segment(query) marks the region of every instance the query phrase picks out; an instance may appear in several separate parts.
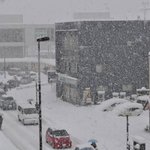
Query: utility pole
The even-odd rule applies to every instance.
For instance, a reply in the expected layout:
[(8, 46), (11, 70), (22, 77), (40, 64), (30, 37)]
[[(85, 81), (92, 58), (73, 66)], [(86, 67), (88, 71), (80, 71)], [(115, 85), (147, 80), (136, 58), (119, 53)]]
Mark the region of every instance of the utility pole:
[(42, 117), (41, 102), (41, 84), (40, 69), (40, 42), (49, 41), (49, 37), (41, 37), (43, 38), (39, 38), (37, 39), (38, 45), (38, 92), (39, 100), (38, 98), (39, 103), (38, 106), (39, 120), (39, 150), (42, 150)]
[(126, 120), (127, 126), (126, 124), (127, 129), (126, 127), (127, 135), (127, 150), (130, 150), (129, 137), (129, 118), (128, 120), (129, 116), (127, 114), (126, 116)]

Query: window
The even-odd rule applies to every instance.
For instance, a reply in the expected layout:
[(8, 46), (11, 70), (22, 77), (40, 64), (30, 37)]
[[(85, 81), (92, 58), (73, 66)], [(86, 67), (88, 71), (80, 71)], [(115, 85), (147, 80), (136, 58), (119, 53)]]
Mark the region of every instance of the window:
[(96, 67), (96, 71), (97, 73), (101, 73), (102, 71), (102, 65), (101, 64), (97, 64)]
[(37, 113), (37, 112), (36, 108), (26, 108), (28, 109), (24, 109), (24, 113), (27, 114), (33, 114)]
[(78, 71), (78, 64), (76, 63), (71, 63), (71, 72), (73, 73), (77, 73)]

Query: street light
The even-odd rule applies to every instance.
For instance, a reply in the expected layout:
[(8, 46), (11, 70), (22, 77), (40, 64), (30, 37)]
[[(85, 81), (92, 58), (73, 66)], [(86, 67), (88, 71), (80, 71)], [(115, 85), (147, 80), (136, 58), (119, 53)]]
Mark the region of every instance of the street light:
[(41, 103), (41, 85), (40, 70), (40, 42), (42, 42), (49, 41), (49, 37), (41, 37), (43, 38), (39, 38), (37, 39), (38, 45), (38, 90), (39, 96), (38, 94), (39, 98), (39, 103), (38, 107), (39, 113), (38, 111), (39, 115), (39, 150), (42, 150), (42, 118)]

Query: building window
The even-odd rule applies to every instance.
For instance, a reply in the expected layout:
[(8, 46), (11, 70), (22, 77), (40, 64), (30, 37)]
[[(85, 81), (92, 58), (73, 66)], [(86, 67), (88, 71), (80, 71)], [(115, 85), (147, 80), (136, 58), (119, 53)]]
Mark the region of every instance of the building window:
[(96, 67), (96, 71), (97, 73), (101, 73), (102, 71), (102, 65), (101, 64), (97, 64)]
[(122, 85), (122, 90), (125, 91), (132, 91), (132, 85), (130, 84), (126, 85)]
[(98, 86), (96, 90), (99, 91), (108, 91), (108, 87), (106, 86), (101, 85), (99, 86)]
[(76, 63), (71, 63), (71, 72), (73, 73), (77, 73), (78, 71), (78, 64)]

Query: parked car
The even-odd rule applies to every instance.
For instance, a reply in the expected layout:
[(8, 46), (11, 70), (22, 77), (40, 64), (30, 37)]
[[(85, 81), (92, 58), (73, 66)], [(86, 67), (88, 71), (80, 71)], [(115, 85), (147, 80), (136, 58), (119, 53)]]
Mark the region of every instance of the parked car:
[(0, 107), (4, 110), (16, 110), (17, 106), (16, 102), (12, 96), (2, 95), (0, 99)]
[(138, 116), (143, 112), (143, 108), (142, 104), (140, 104), (133, 102), (126, 102), (128, 103), (121, 104), (115, 108), (115, 112), (119, 115), (117, 116)]
[(148, 100), (150, 103), (150, 99), (149, 95), (141, 95), (143, 96), (138, 96), (136, 102), (142, 104), (143, 106), (143, 108)]
[(83, 144), (81, 144), (76, 146), (74, 149), (75, 150), (95, 150), (95, 149), (91, 144), (87, 143)]
[(9, 88), (13, 88), (18, 87), (20, 83), (19, 80), (15, 79), (11, 79), (7, 81), (8, 87)]
[(127, 102), (129, 101), (121, 98), (112, 98), (110, 99), (109, 99), (101, 103), (101, 107), (103, 111), (110, 111), (114, 109), (117, 105), (122, 104)]
[(28, 75), (23, 76), (20, 80), (20, 84), (28, 84), (32, 82), (33, 81), (31, 77)]
[(68, 133), (65, 129), (57, 130), (58, 129), (54, 130), (50, 128), (48, 128), (46, 132), (46, 142), (52, 146), (52, 147), (57, 149), (62, 148), (71, 148), (72, 144), (72, 142), (70, 138), (70, 135)]
[(22, 69), (18, 68), (12, 67), (14, 68), (9, 68), (8, 70), (8, 74), (12, 76), (14, 75), (18, 75), (21, 70)]

